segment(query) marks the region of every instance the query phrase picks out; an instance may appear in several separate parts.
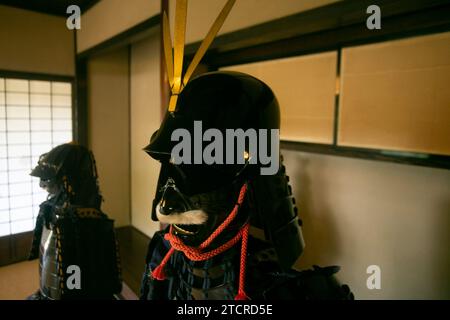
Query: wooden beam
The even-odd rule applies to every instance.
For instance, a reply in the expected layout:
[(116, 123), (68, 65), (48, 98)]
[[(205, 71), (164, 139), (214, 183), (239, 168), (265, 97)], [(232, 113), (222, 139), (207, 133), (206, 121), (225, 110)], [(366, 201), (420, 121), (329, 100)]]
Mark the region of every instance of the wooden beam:
[(135, 294), (139, 295), (142, 276), (145, 270), (145, 259), (147, 252), (148, 245), (151, 239), (140, 231), (131, 226), (116, 228), (116, 234), (119, 245), (120, 257), (121, 259), (122, 275), (124, 282), (132, 289)]
[(74, 140), (81, 145), (88, 147), (88, 116), (87, 73), (87, 58), (82, 58), (80, 59), (76, 59), (76, 77), (75, 84), (73, 87), (73, 91), (74, 93), (73, 98), (74, 104), (72, 110), (74, 127), (73, 128), (73, 136)]
[[(165, 59), (164, 51), (163, 36), (163, 29), (161, 24), (160, 31), (160, 84), (161, 92), (160, 96), (161, 102), (161, 120), (162, 120), (167, 110), (169, 104), (170, 92), (170, 88), (167, 73)], [(163, 12), (167, 12), (167, 15), (169, 15), (169, 0), (161, 0), (161, 17)]]
[(2, 266), (22, 261), (27, 260), (30, 252), (33, 235), (33, 231), (28, 231), (30, 232), (26, 232), (0, 237), (0, 266)]

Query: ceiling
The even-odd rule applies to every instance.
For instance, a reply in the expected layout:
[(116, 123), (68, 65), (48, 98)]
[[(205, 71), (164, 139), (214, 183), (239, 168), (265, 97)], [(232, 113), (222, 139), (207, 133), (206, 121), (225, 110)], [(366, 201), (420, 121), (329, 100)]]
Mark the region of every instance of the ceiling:
[(95, 4), (101, 0), (0, 0), (0, 5), (5, 5), (20, 8), (37, 12), (60, 16), (69, 16), (66, 12), (67, 7), (71, 5), (79, 5), (82, 14)]

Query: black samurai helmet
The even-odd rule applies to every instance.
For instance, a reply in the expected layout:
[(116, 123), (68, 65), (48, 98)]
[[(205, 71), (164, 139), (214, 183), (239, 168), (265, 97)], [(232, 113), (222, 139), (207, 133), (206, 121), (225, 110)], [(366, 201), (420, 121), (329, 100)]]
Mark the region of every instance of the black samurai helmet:
[[(40, 185), (50, 193), (48, 199), (41, 204), (39, 214), (37, 218), (29, 259), (39, 258), (40, 282), (40, 290), (28, 299), (110, 299), (121, 290), (120, 262), (114, 230), (114, 223), (101, 209), (102, 196), (100, 194), (94, 156), (86, 147), (72, 143), (68, 143), (57, 146), (41, 156), (36, 167), (32, 170), (31, 175), (40, 178)], [(68, 287), (67, 282), (70, 273), (66, 272), (70, 266), (77, 266), (81, 272), (80, 287), (75, 290)]]
[[(301, 254), (304, 246), (300, 224), (284, 168), (279, 158), (279, 139), (277, 135), (275, 142), (270, 133), (280, 127), (279, 105), (271, 89), (261, 81), (249, 75), (236, 72), (213, 72), (199, 76), (188, 82), (177, 98), (175, 110), (167, 112), (159, 130), (154, 133), (149, 144), (144, 150), (152, 157), (160, 161), (162, 165), (152, 211), (152, 219), (171, 224), (171, 229), (186, 245), (197, 246), (207, 239), (224, 221), (238, 201), (245, 184), (246, 194), (239, 206), (239, 212), (234, 220), (223, 233), (212, 242), (209, 248), (219, 247), (229, 240), (248, 221), (251, 226), (264, 230), (265, 238), (275, 248), (280, 266), (288, 270)], [(174, 130), (181, 129), (190, 134), (191, 140), (198, 139), (199, 123), (203, 132), (213, 129), (217, 136), (223, 136), (223, 150), (215, 150), (223, 153), (223, 160), (211, 164), (195, 161), (199, 150), (193, 141), (191, 150), (183, 150), (192, 154), (192, 161), (180, 162), (174, 159), (172, 152), (179, 142), (173, 140)], [(267, 166), (256, 153), (256, 149), (251, 147), (250, 139), (246, 140), (243, 148), (236, 143), (230, 147), (230, 143), (235, 142), (239, 135), (251, 132), (257, 132), (259, 152), (263, 149), (277, 156), (275, 172), (267, 175), (261, 174), (261, 169)], [(234, 162), (224, 161), (231, 151), (235, 156)], [(225, 140), (231, 138), (227, 133), (231, 128), (236, 134), (233, 141)], [(265, 135), (258, 134), (265, 130), (269, 132)], [(244, 160), (239, 162), (239, 155)]]
[(71, 205), (78, 205), (87, 206), (98, 209), (100, 208), (102, 198), (99, 191), (97, 174), (95, 162), (92, 152), (83, 146), (73, 143), (66, 143), (53, 148), (51, 151), (40, 156), (37, 166), (32, 170), (31, 175), (41, 179), (40, 185), (56, 196), (60, 202), (66, 202)]

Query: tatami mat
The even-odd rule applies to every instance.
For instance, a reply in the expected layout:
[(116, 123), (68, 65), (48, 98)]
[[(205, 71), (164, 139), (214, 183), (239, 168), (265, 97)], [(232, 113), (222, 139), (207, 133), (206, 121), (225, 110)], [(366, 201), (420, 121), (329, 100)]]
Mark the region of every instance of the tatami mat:
[[(9, 265), (8, 266), (0, 267), (0, 300), (22, 300), (38, 290), (39, 283), (38, 264), (38, 260), (34, 260), (32, 261), (27, 261)], [(132, 290), (124, 283), (122, 292), (120, 295), (120, 299), (129, 300), (135, 300), (138, 298)]]
[(36, 260), (17, 263), (2, 267), (0, 267), (0, 300), (22, 300), (36, 291), (39, 287), (39, 281), (38, 260)]

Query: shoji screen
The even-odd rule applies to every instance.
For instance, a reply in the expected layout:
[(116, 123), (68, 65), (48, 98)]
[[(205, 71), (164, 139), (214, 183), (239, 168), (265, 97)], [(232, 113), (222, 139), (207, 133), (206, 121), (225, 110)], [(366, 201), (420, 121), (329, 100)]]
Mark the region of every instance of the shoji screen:
[(55, 146), (72, 140), (72, 108), (71, 83), (64, 82), (40, 81), (0, 78), (0, 236), (18, 233), (34, 229), (34, 222), (39, 210), (39, 204), (48, 196), (39, 186), (39, 179), (30, 177), (29, 172), (36, 165), (40, 155), (51, 150)]
[(450, 32), (347, 48), (342, 51), (341, 86), (338, 140), (339, 145), (441, 154), (450, 155)]
[(225, 70), (239, 71), (255, 76), (269, 85), (274, 92), (279, 102), (281, 110), (281, 138), (285, 140), (331, 144), (333, 140), (334, 114), (336, 85), (337, 51), (268, 61), (223, 68)]

